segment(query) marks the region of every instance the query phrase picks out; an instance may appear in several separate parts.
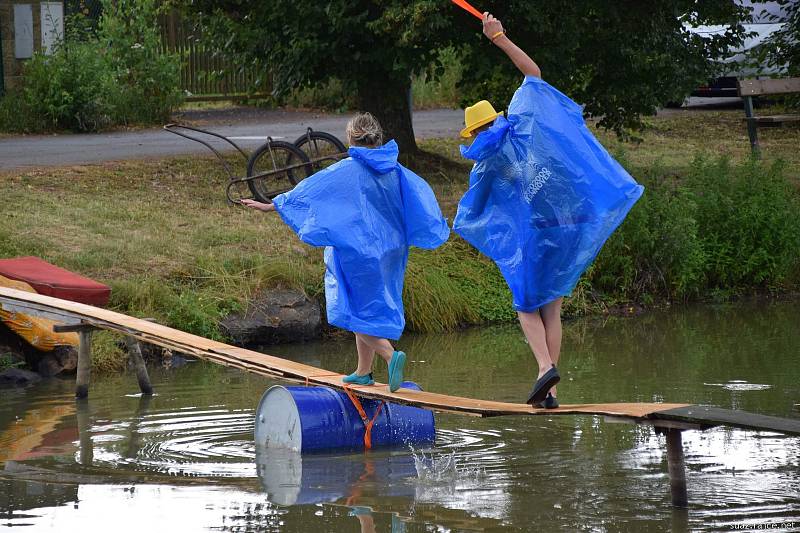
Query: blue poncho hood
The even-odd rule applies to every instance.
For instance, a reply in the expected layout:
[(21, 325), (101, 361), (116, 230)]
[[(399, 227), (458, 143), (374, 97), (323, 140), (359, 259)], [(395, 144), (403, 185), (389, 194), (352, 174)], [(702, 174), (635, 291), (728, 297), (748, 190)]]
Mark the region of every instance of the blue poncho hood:
[(396, 168), (398, 164), (399, 149), (395, 141), (392, 140), (379, 148), (349, 147), (348, 153), (351, 157), (364, 164), (379, 174), (384, 174)]
[(402, 291), (409, 246), (435, 249), (449, 238), (449, 229), (430, 186), (420, 177), (397, 162), (398, 148), (393, 140), (375, 149), (356, 147), (349, 148), (349, 157), (300, 182), (294, 189), (275, 198), (274, 204), (282, 219), (308, 244), (325, 247), (325, 286), (328, 323), (351, 331), (392, 339), (398, 339), (405, 325), (402, 297)]
[(470, 187), (460, 202), (453, 229), (483, 253), (495, 261), (511, 289), (515, 310), (527, 312), (570, 293), (585, 270), (640, 196), (644, 190), (608, 153), (585, 126), (580, 106), (539, 78), (527, 77), (509, 105), (508, 118), (498, 117), (491, 128), (480, 133), (469, 147), (461, 147), (462, 156), (476, 161), (470, 175)]

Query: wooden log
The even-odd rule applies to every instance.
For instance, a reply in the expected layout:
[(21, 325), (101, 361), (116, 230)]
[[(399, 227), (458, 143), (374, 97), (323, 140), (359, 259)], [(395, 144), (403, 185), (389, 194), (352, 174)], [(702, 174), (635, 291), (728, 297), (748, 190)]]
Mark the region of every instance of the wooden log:
[(91, 368), (91, 352), (92, 330), (83, 329), (79, 331), (80, 343), (78, 349), (78, 356), (76, 382), (76, 398), (81, 399), (88, 397)]
[(673, 506), (684, 508), (688, 506), (688, 500), (684, 456), (682, 445), (682, 430), (671, 428), (665, 430), (667, 443), (667, 455), (670, 484), (671, 497)]
[(153, 394), (153, 390), (147, 369), (143, 357), (140, 344), (137, 340), (130, 336), (126, 336), (125, 339), (128, 351), (129, 358), (136, 373), (140, 390), (143, 394), (148, 396)]

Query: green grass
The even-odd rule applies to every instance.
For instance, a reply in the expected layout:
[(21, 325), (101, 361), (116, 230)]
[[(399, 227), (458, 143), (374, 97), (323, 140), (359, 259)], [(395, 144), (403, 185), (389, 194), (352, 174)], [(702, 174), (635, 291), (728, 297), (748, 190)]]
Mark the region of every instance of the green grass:
[[(276, 216), (227, 205), (224, 194), (225, 175), (212, 158), (190, 157), (15, 171), (0, 176), (0, 257), (34, 255), (113, 286), (111, 308), (212, 338), (222, 338), (217, 321), (230, 311), (243, 309), (256, 290), (275, 287), (297, 288), (313, 298), (323, 299), (322, 251), (305, 245)], [(762, 135), (763, 165), (747, 162), (748, 142), (736, 111), (708, 114), (686, 113), (655, 119), (638, 144), (625, 144), (602, 132), (598, 135), (648, 191), (565, 304), (565, 314), (601, 312), (629, 301), (645, 305), (663, 299), (686, 299), (738, 294), (751, 290), (787, 290), (800, 275), (800, 267), (791, 261), (793, 249), (797, 202), (795, 186), (799, 183), (798, 129), (765, 130)], [(418, 331), (433, 331), (473, 324), (514, 320), (510, 294), (495, 265), (455, 235), (436, 251), (412, 250), (407, 273), (405, 297), (408, 327)], [(402, 161), (430, 180), (446, 216), (452, 220), (459, 199), (466, 188), (470, 164), (460, 159), (456, 138), (420, 141), (424, 153)], [(110, 337), (97, 343), (96, 357), (99, 367), (114, 370), (124, 363), (117, 341)], [(719, 154), (728, 155), (733, 162), (717, 162)], [(714, 157), (695, 161), (696, 153)]]
[(4, 353), (0, 352), (0, 372), (12, 368), (22, 367), (24, 363), (18, 360), (13, 354), (9, 353)]

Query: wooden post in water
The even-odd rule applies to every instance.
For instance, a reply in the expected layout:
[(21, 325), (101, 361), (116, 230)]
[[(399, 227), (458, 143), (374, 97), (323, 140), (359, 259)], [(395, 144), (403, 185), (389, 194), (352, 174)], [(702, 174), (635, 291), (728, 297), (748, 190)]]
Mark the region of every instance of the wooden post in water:
[(153, 390), (149, 376), (143, 357), (140, 344), (136, 339), (130, 336), (125, 336), (126, 343), (130, 360), (136, 372), (138, 383), (142, 394), (147, 395), (153, 395)]
[(682, 442), (682, 430), (674, 428), (665, 429), (667, 444), (667, 455), (672, 504), (677, 507), (687, 507), (688, 503), (686, 475)]
[(57, 324), (53, 326), (53, 331), (57, 333), (77, 332), (79, 336), (78, 356), (76, 376), (76, 398), (83, 399), (88, 397), (91, 368), (91, 357), (92, 333), (96, 328), (91, 325), (83, 323), (75, 324)]
[(76, 415), (79, 438), (79, 461), (82, 466), (91, 466), (93, 462), (93, 443), (91, 437), (91, 417), (88, 402), (81, 401), (77, 403)]
[(76, 398), (81, 399), (88, 397), (91, 368), (91, 355), (92, 333), (92, 329), (82, 329), (78, 332), (80, 341), (78, 349), (78, 356), (76, 382)]

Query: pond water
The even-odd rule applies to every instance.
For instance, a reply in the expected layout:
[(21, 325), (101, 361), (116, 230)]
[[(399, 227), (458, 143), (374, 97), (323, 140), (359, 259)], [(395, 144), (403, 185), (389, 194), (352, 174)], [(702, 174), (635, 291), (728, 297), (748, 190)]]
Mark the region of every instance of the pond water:
[[(305, 456), (256, 450), (252, 435), (255, 409), (262, 393), (276, 381), (201, 362), (189, 362), (173, 369), (150, 369), (156, 396), (140, 397), (133, 375), (102, 377), (93, 382), (88, 402), (75, 403), (71, 380), (53, 380), (25, 389), (0, 389), (0, 526), (19, 526), (29, 531), (388, 531), (724, 531), (747, 529), (800, 530), (800, 438), (721, 427), (683, 433), (690, 508), (677, 510), (670, 505), (665, 438), (651, 427), (617, 423), (591, 416), (505, 417), (484, 419), (437, 413), (437, 442), (431, 449)], [(800, 303), (782, 302), (693, 307), (646, 314), (635, 318), (588, 319), (566, 323), (559, 400), (564, 403), (683, 401), (800, 419)], [(404, 337), (398, 345), (409, 354), (408, 377), (430, 391), (505, 401), (523, 401), (535, 374), (533, 359), (517, 326), (509, 325), (444, 334)], [(336, 371), (349, 372), (356, 361), (351, 340), (269, 348), (271, 353)], [(386, 380), (384, 364), (375, 377)]]

